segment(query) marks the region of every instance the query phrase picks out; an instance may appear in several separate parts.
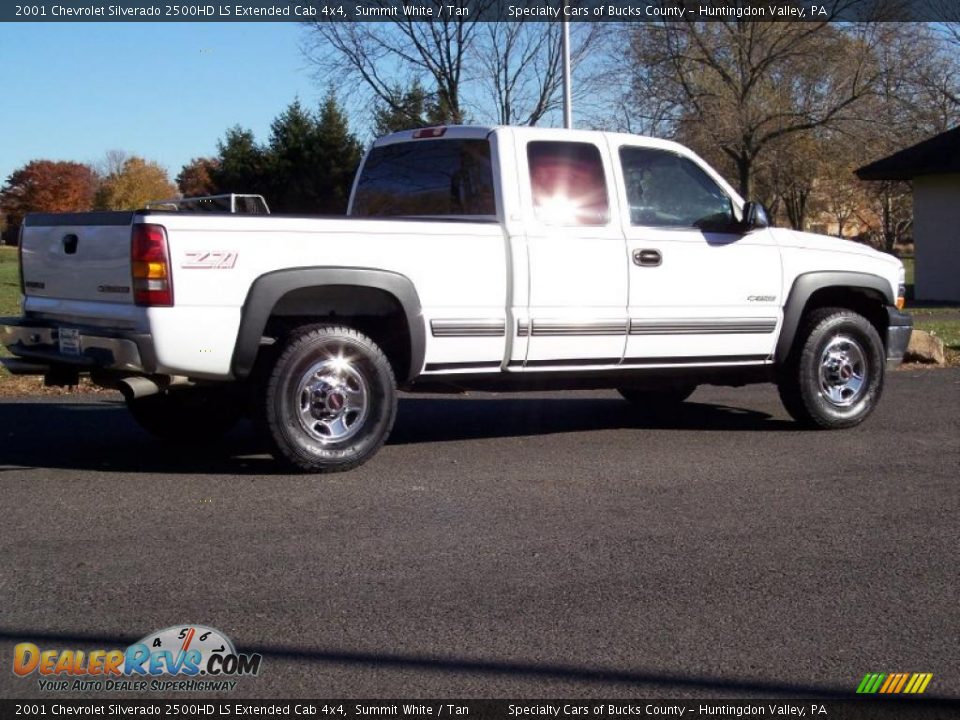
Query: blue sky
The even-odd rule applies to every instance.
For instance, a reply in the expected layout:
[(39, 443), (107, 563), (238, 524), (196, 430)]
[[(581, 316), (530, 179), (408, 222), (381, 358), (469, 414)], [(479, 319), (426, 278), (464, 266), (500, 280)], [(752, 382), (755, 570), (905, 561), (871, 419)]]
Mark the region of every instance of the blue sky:
[[(226, 128), (238, 124), (253, 130), (259, 140), (266, 139), (272, 119), (297, 96), (311, 107), (324, 96), (327, 88), (315, 80), (299, 49), (303, 36), (302, 26), (295, 23), (1, 23), (0, 28), (0, 168), (0, 186), (12, 171), (34, 158), (100, 163), (108, 149), (118, 149), (161, 162), (173, 178), (191, 157), (213, 154)], [(354, 128), (358, 135), (365, 135), (368, 128)]]

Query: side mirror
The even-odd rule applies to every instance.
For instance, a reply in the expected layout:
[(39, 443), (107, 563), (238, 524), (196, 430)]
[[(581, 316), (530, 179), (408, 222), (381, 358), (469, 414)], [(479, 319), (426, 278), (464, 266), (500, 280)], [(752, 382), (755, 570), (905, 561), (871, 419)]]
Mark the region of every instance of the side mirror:
[(742, 226), (747, 231), (765, 228), (770, 226), (770, 221), (767, 212), (762, 203), (755, 201), (747, 201), (743, 207), (743, 217)]

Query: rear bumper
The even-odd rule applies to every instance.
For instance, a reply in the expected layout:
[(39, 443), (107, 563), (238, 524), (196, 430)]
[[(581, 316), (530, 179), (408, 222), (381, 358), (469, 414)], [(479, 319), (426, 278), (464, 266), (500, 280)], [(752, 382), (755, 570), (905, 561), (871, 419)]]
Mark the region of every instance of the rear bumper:
[(894, 307), (888, 307), (888, 325), (886, 341), (886, 351), (887, 369), (894, 369), (902, 363), (913, 329), (913, 320), (911, 314), (902, 312)]
[[(70, 366), (82, 371), (98, 369), (132, 372), (150, 372), (151, 366), (155, 364), (150, 336), (108, 331), (103, 328), (79, 327), (66, 324), (45, 323), (26, 318), (0, 318), (0, 342), (16, 357), (2, 362), (15, 374), (42, 374), (52, 366)], [(78, 332), (75, 352), (61, 347), (60, 330), (68, 327)]]

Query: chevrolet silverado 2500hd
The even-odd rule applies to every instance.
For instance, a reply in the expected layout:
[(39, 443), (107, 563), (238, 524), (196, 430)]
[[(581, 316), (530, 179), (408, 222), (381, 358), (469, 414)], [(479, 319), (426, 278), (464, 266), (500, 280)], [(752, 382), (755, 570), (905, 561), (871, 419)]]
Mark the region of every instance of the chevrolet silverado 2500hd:
[(13, 372), (44, 373), (49, 383), (74, 384), (80, 372), (121, 392), (140, 425), (164, 438), (198, 440), (226, 431), (244, 412), (253, 412), (278, 459), (304, 471), (346, 470), (368, 460), (383, 444), (394, 422), (398, 389), (514, 389), (615, 388), (642, 412), (681, 402), (701, 383), (728, 384), (774, 381), (789, 413), (804, 426), (841, 429), (860, 423), (879, 402), (886, 368), (901, 361), (913, 323), (902, 311), (904, 271), (899, 260), (853, 242), (769, 227), (762, 205), (743, 201), (725, 180), (692, 152), (675, 143), (623, 134), (510, 127), (440, 127), (397, 133), (378, 140), (364, 158), (354, 183), (347, 218), (320, 218), (161, 211), (29, 215), (21, 234), (23, 316), (0, 321), (0, 338), (15, 357), (5, 362)]

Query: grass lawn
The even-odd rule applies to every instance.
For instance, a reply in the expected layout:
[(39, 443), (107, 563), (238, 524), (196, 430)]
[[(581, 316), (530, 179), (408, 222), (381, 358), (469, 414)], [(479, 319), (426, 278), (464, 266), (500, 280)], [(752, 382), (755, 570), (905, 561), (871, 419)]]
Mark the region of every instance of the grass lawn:
[[(4, 246), (0, 246), (0, 317), (18, 315), (20, 310), (19, 305), (20, 298), (19, 277), (16, 248)], [(9, 373), (4, 369), (0, 368), (0, 380), (9, 381)], [(0, 344), (0, 356), (8, 356), (6, 349)]]
[(20, 297), (18, 265), (16, 248), (4, 246), (0, 246), (0, 316), (19, 315), (19, 301)]
[(917, 329), (929, 332), (941, 338), (947, 348), (956, 352), (960, 352), (960, 307), (956, 306), (950, 307), (912, 307), (908, 304), (906, 310), (912, 314)]
[(932, 333), (942, 339), (947, 350), (948, 363), (952, 365), (960, 364), (960, 306), (954, 305), (948, 306), (928, 305), (924, 303), (916, 304), (911, 302), (914, 294), (915, 268), (915, 261), (913, 256), (908, 255), (901, 258), (905, 269), (905, 280), (907, 287), (907, 310), (913, 315), (916, 329)]

